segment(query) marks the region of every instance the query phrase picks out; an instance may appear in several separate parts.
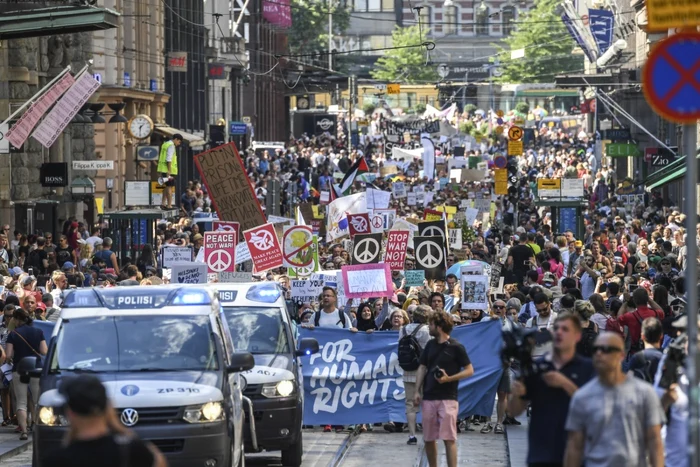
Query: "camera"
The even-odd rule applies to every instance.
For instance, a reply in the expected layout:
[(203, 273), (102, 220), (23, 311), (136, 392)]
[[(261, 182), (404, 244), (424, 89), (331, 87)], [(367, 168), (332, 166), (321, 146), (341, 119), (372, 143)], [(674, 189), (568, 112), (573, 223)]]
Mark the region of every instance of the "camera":
[(542, 373), (551, 369), (551, 364), (544, 362), (539, 363), (535, 362), (532, 356), (533, 351), (537, 345), (540, 345), (552, 340), (551, 335), (548, 331), (541, 332), (538, 328), (534, 328), (515, 327), (511, 330), (503, 333), (503, 346), (501, 352), (501, 360), (505, 366), (510, 364), (511, 360), (518, 362), (520, 370), (516, 376), (525, 378)]
[(433, 370), (433, 375), (436, 381), (438, 381), (443, 375), (443, 371), (441, 368), (437, 367)]
[(662, 370), (661, 376), (659, 382), (659, 387), (666, 389), (678, 381), (680, 375), (680, 371), (685, 365), (686, 354), (685, 347), (688, 339), (685, 333), (672, 340), (664, 351), (666, 356)]

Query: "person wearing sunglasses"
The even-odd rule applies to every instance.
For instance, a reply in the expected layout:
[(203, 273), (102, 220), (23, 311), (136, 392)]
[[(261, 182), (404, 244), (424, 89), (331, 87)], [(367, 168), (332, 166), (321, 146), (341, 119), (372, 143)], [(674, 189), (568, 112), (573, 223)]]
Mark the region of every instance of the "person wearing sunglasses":
[(535, 361), (549, 370), (532, 374), (513, 382), (507, 408), (508, 413), (514, 416), (520, 415), (530, 403), (531, 409), (528, 443), (528, 454), (526, 462), (530, 465), (563, 465), (566, 442), (565, 424), (571, 398), (583, 385), (593, 378), (594, 372), (591, 360), (576, 354), (576, 344), (581, 338), (582, 327), (580, 319), (574, 314), (565, 312), (558, 315), (554, 323), (552, 353)]
[(625, 358), (624, 342), (621, 336), (610, 332), (604, 332), (595, 340), (593, 362), (597, 376), (577, 391), (572, 397), (565, 428), (569, 432), (564, 465), (569, 466), (591, 465), (664, 466), (664, 448), (660, 429), (666, 418), (659, 397), (651, 385), (629, 373), (622, 373), (622, 363)]

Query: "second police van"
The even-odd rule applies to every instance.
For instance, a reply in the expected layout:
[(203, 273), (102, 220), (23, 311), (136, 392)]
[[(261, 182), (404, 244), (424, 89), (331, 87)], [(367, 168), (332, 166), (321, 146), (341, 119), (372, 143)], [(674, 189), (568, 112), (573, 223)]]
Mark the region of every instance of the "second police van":
[(301, 465), (303, 452), (302, 431), (304, 388), (300, 357), (318, 352), (319, 344), (315, 339), (305, 338), (298, 341), (296, 327), (289, 312), (280, 286), (274, 282), (258, 282), (254, 283), (216, 283), (209, 286), (217, 290), (225, 318), (231, 331), (236, 352), (248, 352), (254, 355), (255, 366), (241, 374), (244, 395), (253, 401), (253, 420), (246, 415), (246, 424), (254, 423), (256, 437), (245, 439), (246, 450), (250, 452), (267, 451), (280, 451), (283, 466), (297, 467)]
[(255, 432), (244, 424), (244, 412), (252, 415), (252, 403), (242, 393), (242, 372), (254, 368), (254, 358), (251, 352), (237, 352), (216, 293), (206, 286), (176, 286), (160, 286), (81, 289), (70, 292), (65, 298), (61, 315), (53, 330), (43, 368), (29, 371), (29, 376), (41, 378), (37, 422), (33, 434), (34, 466), (42, 465), (43, 457), (57, 447), (69, 429), (68, 422), (62, 411), (63, 400), (58, 391), (62, 377), (87, 373), (96, 375), (103, 383), (119, 420), (141, 438), (154, 444), (166, 457), (170, 466), (205, 467), (235, 467), (245, 465), (243, 438), (256, 445)]

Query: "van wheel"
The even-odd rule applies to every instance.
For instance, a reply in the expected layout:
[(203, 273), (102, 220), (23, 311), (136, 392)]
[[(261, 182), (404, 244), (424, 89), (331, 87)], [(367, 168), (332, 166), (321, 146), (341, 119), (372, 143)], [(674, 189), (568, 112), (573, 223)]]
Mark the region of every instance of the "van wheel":
[(281, 462), (284, 467), (297, 467), (301, 466), (302, 462), (303, 450), (303, 443), (301, 430), (299, 430), (298, 438), (287, 450), (282, 450), (281, 455)]

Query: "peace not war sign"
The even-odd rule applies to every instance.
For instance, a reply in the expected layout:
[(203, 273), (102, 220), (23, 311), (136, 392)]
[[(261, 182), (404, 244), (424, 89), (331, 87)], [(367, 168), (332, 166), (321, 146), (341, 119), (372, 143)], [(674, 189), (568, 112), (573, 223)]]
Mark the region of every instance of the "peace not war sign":
[(444, 256), (443, 247), (438, 242), (431, 240), (426, 240), (419, 244), (415, 252), (416, 261), (425, 269), (434, 269), (440, 267), (444, 264)]

